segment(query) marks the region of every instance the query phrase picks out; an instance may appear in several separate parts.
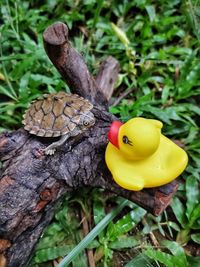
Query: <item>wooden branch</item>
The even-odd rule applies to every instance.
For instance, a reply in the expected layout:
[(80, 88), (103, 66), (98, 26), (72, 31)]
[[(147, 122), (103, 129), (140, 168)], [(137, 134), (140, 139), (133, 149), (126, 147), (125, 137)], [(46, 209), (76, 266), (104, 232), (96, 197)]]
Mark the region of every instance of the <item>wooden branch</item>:
[[(37, 241), (46, 225), (50, 222), (54, 214), (56, 204), (65, 194), (84, 187), (100, 187), (111, 191), (132, 200), (156, 215), (160, 214), (166, 207), (169, 203), (171, 198), (177, 189), (177, 181), (165, 186), (149, 190), (145, 190), (138, 192), (127, 191), (115, 184), (104, 162), (104, 155), (106, 146), (108, 142), (107, 135), (111, 122), (116, 118), (105, 110), (105, 104), (109, 98), (109, 94), (105, 93), (102, 84), (106, 86), (110, 83), (110, 79), (114, 79), (107, 91), (113, 90), (114, 83), (116, 76), (110, 67), (107, 75), (103, 76), (99, 74), (97, 84), (91, 76), (81, 56), (72, 48), (68, 45), (66, 27), (59, 23), (51, 26), (44, 33), (45, 46), (48, 54), (53, 62), (70, 86), (73, 92), (90, 99), (95, 105), (92, 111), (96, 119), (96, 124), (86, 132), (75, 138), (70, 139), (52, 156), (45, 156), (40, 150), (53, 141), (47, 138), (40, 138), (36, 136), (28, 134), (23, 128), (10, 133), (4, 133), (0, 135), (0, 159), (3, 164), (0, 173), (0, 267), (20, 267), (25, 266)], [(99, 100), (99, 95), (103, 98)], [(106, 101), (104, 95), (107, 95)], [(102, 83), (102, 79), (106, 79)]]
[(104, 95), (105, 96), (107, 101), (109, 101), (113, 93), (115, 82), (117, 79), (119, 71), (119, 62), (114, 58), (110, 56), (104, 60), (101, 65), (97, 75), (96, 78), (96, 82)]
[(44, 45), (47, 54), (54, 65), (58, 70), (62, 76), (69, 86), (72, 93), (76, 92), (78, 94), (84, 97), (89, 99), (94, 105), (100, 104), (106, 105), (106, 98), (103, 93), (98, 87), (93, 78), (89, 72), (87, 66), (84, 61), (82, 57), (70, 44), (68, 40), (68, 29), (66, 25), (61, 22), (57, 22), (46, 29), (43, 35)]

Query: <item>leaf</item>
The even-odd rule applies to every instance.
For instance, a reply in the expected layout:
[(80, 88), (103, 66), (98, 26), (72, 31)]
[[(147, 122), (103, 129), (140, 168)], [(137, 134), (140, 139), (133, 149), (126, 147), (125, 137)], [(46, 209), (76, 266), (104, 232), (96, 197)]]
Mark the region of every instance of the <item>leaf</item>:
[(189, 176), (186, 180), (186, 194), (187, 198), (186, 207), (187, 207), (186, 212), (187, 217), (190, 222), (191, 215), (196, 205), (198, 204), (199, 200), (200, 192), (198, 188), (198, 182), (196, 178), (192, 176)]
[(189, 265), (189, 266), (194, 267), (199, 267), (200, 259), (200, 257), (187, 256), (188, 261)]
[(140, 240), (138, 238), (130, 236), (120, 236), (114, 241), (109, 243), (109, 248), (117, 250), (120, 250), (126, 248), (132, 248), (140, 244)]
[(64, 240), (66, 236), (66, 234), (63, 230), (62, 232), (58, 232), (52, 236), (52, 235), (47, 236), (42, 238), (38, 244), (36, 248), (36, 250), (44, 249), (48, 248), (53, 247), (58, 243)]
[(7, 124), (13, 125), (19, 123), (19, 118), (16, 116), (11, 116), (10, 114), (8, 115), (0, 115), (0, 121), (5, 120)]
[(180, 227), (174, 222), (170, 221), (168, 221), (168, 225), (172, 228), (178, 232), (179, 230), (180, 232)]
[(123, 266), (126, 267), (152, 267), (153, 265), (151, 264), (151, 260), (149, 260), (147, 256), (144, 255), (146, 254), (140, 253), (125, 265)]
[(72, 266), (75, 267), (81, 267), (79, 266), (84, 267), (88, 267), (88, 261), (85, 253), (83, 252), (81, 253), (80, 253), (76, 259), (72, 261)]
[(87, 249), (92, 249), (100, 247), (100, 243), (95, 239), (87, 246)]
[(149, 16), (150, 21), (153, 22), (155, 20), (156, 16), (155, 7), (152, 5), (146, 5), (145, 8), (146, 9)]
[(168, 248), (175, 257), (176, 255), (176, 261), (175, 259), (177, 266), (183, 267), (184, 266), (188, 266), (187, 259), (183, 248), (176, 242), (166, 240), (161, 243)]
[(95, 238), (109, 223), (126, 205), (127, 204), (127, 200), (121, 203), (121, 204), (108, 214), (106, 215), (102, 221), (98, 223), (86, 237), (74, 248), (73, 249), (58, 265), (57, 267), (62, 267), (66, 266), (74, 260), (80, 252), (88, 246)]
[(64, 256), (65, 255), (71, 251), (72, 247), (73, 246), (67, 245), (63, 246), (55, 247), (51, 248), (43, 249), (36, 251), (36, 256), (35, 254), (34, 260), (36, 263), (40, 263), (55, 259), (58, 257)]
[(111, 23), (111, 26), (114, 32), (119, 39), (125, 47), (129, 47), (128, 46), (130, 42), (124, 31), (118, 27), (118, 26), (113, 23)]
[(61, 228), (60, 224), (53, 222), (55, 223), (50, 224), (46, 230), (44, 234), (46, 237), (46, 235), (50, 235), (54, 236), (55, 235), (59, 232), (62, 231), (62, 226)]
[(15, 80), (19, 79), (30, 69), (31, 69), (32, 64), (34, 64), (34, 60), (27, 55), (27, 56), (24, 60), (20, 61), (16, 64), (14, 65), (11, 73), (10, 74), (13, 80)]
[[(98, 195), (100, 194), (95, 194), (95, 190), (94, 192), (93, 197), (93, 216), (95, 224), (96, 225), (106, 216), (105, 207), (104, 209), (105, 205), (105, 199), (103, 199), (103, 198)], [(104, 239), (104, 236), (105, 234), (103, 230), (99, 235), (99, 240), (101, 243), (101, 239)]]
[(199, 182), (200, 180), (200, 175), (196, 167), (191, 166), (193, 165), (188, 165), (186, 171), (187, 169), (187, 173), (192, 174)]
[[(65, 231), (67, 233), (68, 233), (72, 232), (75, 227), (75, 223), (74, 220), (72, 224), (72, 218), (70, 218), (70, 214), (67, 212), (69, 211), (68, 207), (65, 207), (59, 211), (56, 215), (57, 216), (55, 216), (58, 221), (62, 227)], [(73, 228), (72, 227), (73, 225)]]
[(184, 139), (184, 144), (188, 144), (188, 145), (194, 142), (195, 142), (195, 140), (199, 132), (199, 131), (198, 127), (191, 126), (189, 132), (188, 136), (186, 136), (188, 137)]
[(0, 57), (0, 62), (4, 61), (8, 61), (15, 60), (24, 59), (28, 57), (30, 58), (33, 54), (34, 53), (29, 53), (31, 54), (20, 54), (12, 55), (4, 56)]
[(101, 0), (97, 2), (97, 8), (95, 10), (93, 22), (93, 27), (95, 27), (97, 23), (99, 16), (100, 13), (103, 7), (104, 1), (105, 0)]
[(169, 96), (170, 90), (171, 88), (169, 87), (171, 86), (165, 85), (162, 91), (161, 100), (162, 98), (162, 104), (166, 103)]
[(30, 78), (37, 84), (39, 85), (40, 84), (54, 84), (55, 82), (53, 79), (44, 75), (38, 74), (31, 74)]
[(191, 237), (192, 240), (197, 243), (200, 244), (200, 234), (198, 233), (196, 234), (192, 234)]
[[(155, 261), (156, 260), (163, 264), (167, 267), (175, 267), (175, 266), (173, 262), (173, 256), (169, 254), (156, 250), (154, 250), (150, 248), (149, 248), (143, 252), (143, 253), (151, 259)], [(176, 267), (179, 267), (178, 264)], [(184, 266), (179, 266), (182, 267)]]
[(181, 245), (183, 246), (187, 244), (190, 239), (190, 229), (186, 228), (188, 229), (183, 229), (179, 231), (176, 238), (176, 242)]
[(152, 114), (162, 121), (168, 124), (172, 124), (171, 123), (169, 116), (166, 114), (165, 110), (162, 110), (159, 108), (151, 106), (144, 106), (143, 105), (142, 110), (150, 113), (151, 114)]
[(100, 197), (96, 194), (94, 194), (93, 201), (93, 213), (95, 224), (99, 223), (105, 216), (106, 215), (105, 211), (104, 206), (105, 203), (104, 203), (103, 199), (99, 198)]
[(111, 241), (113, 241), (117, 239), (119, 235), (121, 235), (128, 232), (129, 231), (133, 228), (135, 224), (132, 219), (130, 213), (124, 216), (114, 224), (112, 223), (109, 224), (106, 235), (108, 240)]
[(135, 227), (137, 223), (139, 223), (146, 213), (147, 212), (143, 209), (139, 207), (137, 207), (129, 213), (124, 216), (114, 224), (112, 223), (109, 224), (106, 235), (109, 241), (113, 241), (115, 240), (121, 235), (128, 232), (129, 231)]
[(182, 74), (180, 76), (181, 82), (184, 81), (185, 78), (188, 74), (188, 68), (189, 70), (192, 64), (195, 59), (195, 54), (193, 53), (188, 56), (186, 58), (182, 66), (181, 67), (180, 73)]
[(200, 93), (200, 89), (198, 89), (194, 90), (194, 88), (198, 82), (200, 80), (198, 80), (199, 78), (200, 64), (199, 62), (194, 62), (197, 63), (193, 66), (192, 67), (193, 63), (187, 71), (187, 73), (185, 77), (182, 77), (182, 78), (177, 85), (178, 89), (178, 94), (177, 98), (180, 99), (186, 98), (190, 96), (195, 95)]
[(200, 219), (200, 202), (193, 210), (190, 217), (189, 225), (192, 229), (194, 223), (199, 219)]
[(6, 79), (4, 75), (2, 75), (4, 74), (0, 72), (0, 80), (5, 81)]
[(143, 96), (138, 99), (134, 102), (133, 103), (131, 107), (132, 112), (131, 113), (131, 114), (133, 117), (136, 116), (136, 115), (138, 111), (139, 110), (143, 108), (144, 106), (149, 104), (152, 103), (152, 93), (150, 93), (148, 94)]
[(59, 212), (56, 213), (55, 217), (59, 224), (66, 233), (67, 234), (72, 236), (76, 236), (76, 234), (78, 234), (77, 230), (79, 223), (77, 216), (75, 216), (74, 212), (74, 208), (69, 205), (69, 203), (68, 199), (65, 199), (63, 205), (62, 203), (62, 207)]
[(14, 100), (17, 100), (16, 95), (17, 94), (15, 94), (8, 88), (4, 88), (4, 87), (0, 85), (0, 94), (6, 95), (7, 96)]
[(185, 213), (185, 208), (181, 201), (176, 197), (174, 197), (172, 201), (171, 206), (175, 216), (176, 216), (176, 218), (183, 228), (187, 225), (187, 219)]
[(29, 78), (31, 74), (32, 73), (28, 72), (26, 74), (21, 77), (19, 87), (19, 96), (20, 98), (24, 98), (27, 97), (28, 91), (27, 87), (28, 89)]
[[(75, 267), (88, 267), (88, 261), (85, 251), (81, 251), (78, 256), (74, 259), (72, 261), (72, 266)], [(75, 238), (77, 243), (80, 242), (81, 238), (82, 238), (82, 234), (81, 231), (76, 231)]]

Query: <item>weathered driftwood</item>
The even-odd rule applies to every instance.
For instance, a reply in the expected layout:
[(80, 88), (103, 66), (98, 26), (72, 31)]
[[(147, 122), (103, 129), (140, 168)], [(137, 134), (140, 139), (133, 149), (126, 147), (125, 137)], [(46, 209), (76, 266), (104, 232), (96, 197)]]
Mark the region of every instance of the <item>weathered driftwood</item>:
[(47, 28), (44, 34), (44, 43), (47, 54), (55, 66), (71, 88), (72, 93), (77, 93), (90, 100), (94, 105), (93, 112), (96, 118), (96, 122), (95, 126), (80, 136), (68, 140), (66, 145), (61, 148), (52, 156), (46, 156), (41, 153), (41, 149), (47, 146), (52, 140), (38, 137), (28, 134), (23, 128), (10, 133), (4, 133), (0, 135), (0, 158), (3, 164), (0, 173), (0, 266), (18, 267), (25, 266), (37, 241), (45, 227), (52, 219), (57, 201), (66, 193), (85, 187), (100, 187), (109, 190), (127, 198), (137, 203), (152, 213), (156, 215), (160, 214), (166, 207), (169, 203), (171, 198), (176, 191), (178, 185), (176, 181), (165, 186), (153, 189), (144, 190), (140, 192), (133, 192), (125, 190), (116, 185), (113, 181), (110, 173), (106, 167), (104, 160), (104, 154), (107, 143), (107, 133), (112, 120), (117, 119), (106, 110), (107, 103), (112, 94), (114, 83), (116, 80), (119, 66), (117, 62), (110, 57), (103, 63), (97, 76), (97, 83), (92, 77), (83, 59), (77, 51), (73, 49), (68, 41), (68, 31), (66, 26), (62, 23), (57, 23)]

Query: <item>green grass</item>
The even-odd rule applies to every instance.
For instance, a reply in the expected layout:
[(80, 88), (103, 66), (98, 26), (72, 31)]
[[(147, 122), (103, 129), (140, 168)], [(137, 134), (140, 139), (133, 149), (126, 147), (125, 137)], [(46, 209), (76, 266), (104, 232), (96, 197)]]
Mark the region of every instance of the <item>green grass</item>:
[[(198, 266), (197, 247), (200, 242), (199, 230), (200, 226), (199, 194), (200, 146), (199, 136), (200, 94), (200, 53), (199, 48), (200, 32), (200, 1), (163, 0), (153, 1), (148, 0), (98, 1), (89, 0), (79, 1), (36, 1), (2, 0), (0, 10), (0, 39), (0, 130), (11, 129), (16, 129), (21, 126), (22, 115), (28, 103), (43, 93), (69, 89), (45, 54), (42, 42), (42, 33), (47, 26), (58, 20), (68, 24), (70, 31), (71, 42), (83, 55), (91, 72), (95, 75), (101, 61), (108, 55), (112, 55), (119, 61), (121, 69), (114, 93), (112, 104), (116, 101), (122, 92), (127, 92), (126, 97), (122, 99), (118, 105), (112, 105), (109, 110), (124, 121), (136, 116), (160, 119), (164, 124), (164, 134), (171, 138), (180, 140), (184, 146), (189, 156), (189, 164), (182, 177), (182, 183), (171, 205), (164, 214), (156, 218), (146, 213), (140, 208), (129, 202), (124, 211), (99, 234), (89, 245), (93, 249), (96, 266), (117, 266), (121, 260), (127, 266)], [(88, 223), (90, 229), (103, 220), (110, 208), (121, 203), (122, 199), (104, 195), (103, 191), (94, 190), (84, 192), (66, 199), (37, 246), (32, 262), (32, 266), (52, 266), (52, 260), (58, 258), (59, 260), (81, 241), (83, 237), (81, 209)], [(87, 260), (86, 253), (82, 251), (76, 259), (72, 261), (72, 266), (87, 266)], [(160, 250), (156, 249), (151, 238), (153, 234), (159, 244)]]

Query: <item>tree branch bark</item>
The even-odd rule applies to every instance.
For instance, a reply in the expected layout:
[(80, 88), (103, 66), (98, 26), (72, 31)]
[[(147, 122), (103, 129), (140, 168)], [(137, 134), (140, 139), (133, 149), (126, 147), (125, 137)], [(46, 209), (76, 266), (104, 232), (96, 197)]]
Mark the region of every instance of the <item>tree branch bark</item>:
[(108, 101), (111, 96), (117, 75), (118, 64), (111, 59), (111, 65), (115, 67), (108, 68), (109, 59), (105, 65), (107, 69), (106, 76), (103, 68), (97, 76), (97, 83), (91, 76), (84, 61), (77, 51), (71, 47), (68, 41), (68, 31), (66, 26), (62, 23), (56, 23), (49, 27), (44, 33), (44, 42), (47, 53), (53, 63), (70, 87), (73, 93), (76, 93), (90, 100), (94, 105), (93, 112), (96, 119), (96, 124), (86, 132), (76, 138), (72, 138), (52, 156), (47, 156), (40, 153), (41, 149), (47, 146), (53, 139), (41, 138), (28, 134), (23, 128), (10, 133), (4, 133), (0, 135), (0, 158), (2, 165), (0, 173), (0, 266), (17, 267), (25, 266), (37, 241), (45, 227), (51, 220), (54, 214), (56, 204), (65, 194), (84, 187), (100, 187), (127, 198), (137, 203), (155, 215), (159, 215), (166, 207), (169, 203), (171, 198), (176, 191), (178, 186), (177, 180), (171, 183), (162, 187), (135, 192), (124, 190), (114, 183), (113, 179), (104, 162), (104, 155), (106, 146), (108, 142), (107, 135), (111, 122), (117, 119), (106, 110), (106, 106)]
[(99, 87), (101, 91), (105, 97), (107, 101), (109, 101), (112, 95), (114, 90), (114, 86), (118, 76), (119, 70), (119, 65), (118, 61), (114, 58), (110, 56), (107, 58), (102, 62), (99, 70), (96, 77), (96, 83)]
[(66, 25), (60, 22), (57, 22), (46, 29), (43, 35), (44, 45), (47, 54), (50, 59), (54, 65), (58, 70), (62, 76), (69, 86), (72, 93), (76, 93), (83, 96), (85, 98), (89, 99), (92, 103), (96, 105), (100, 104), (106, 105), (106, 98), (98, 86), (91, 74), (90, 74), (82, 56), (73, 48), (68, 40), (68, 29)]

